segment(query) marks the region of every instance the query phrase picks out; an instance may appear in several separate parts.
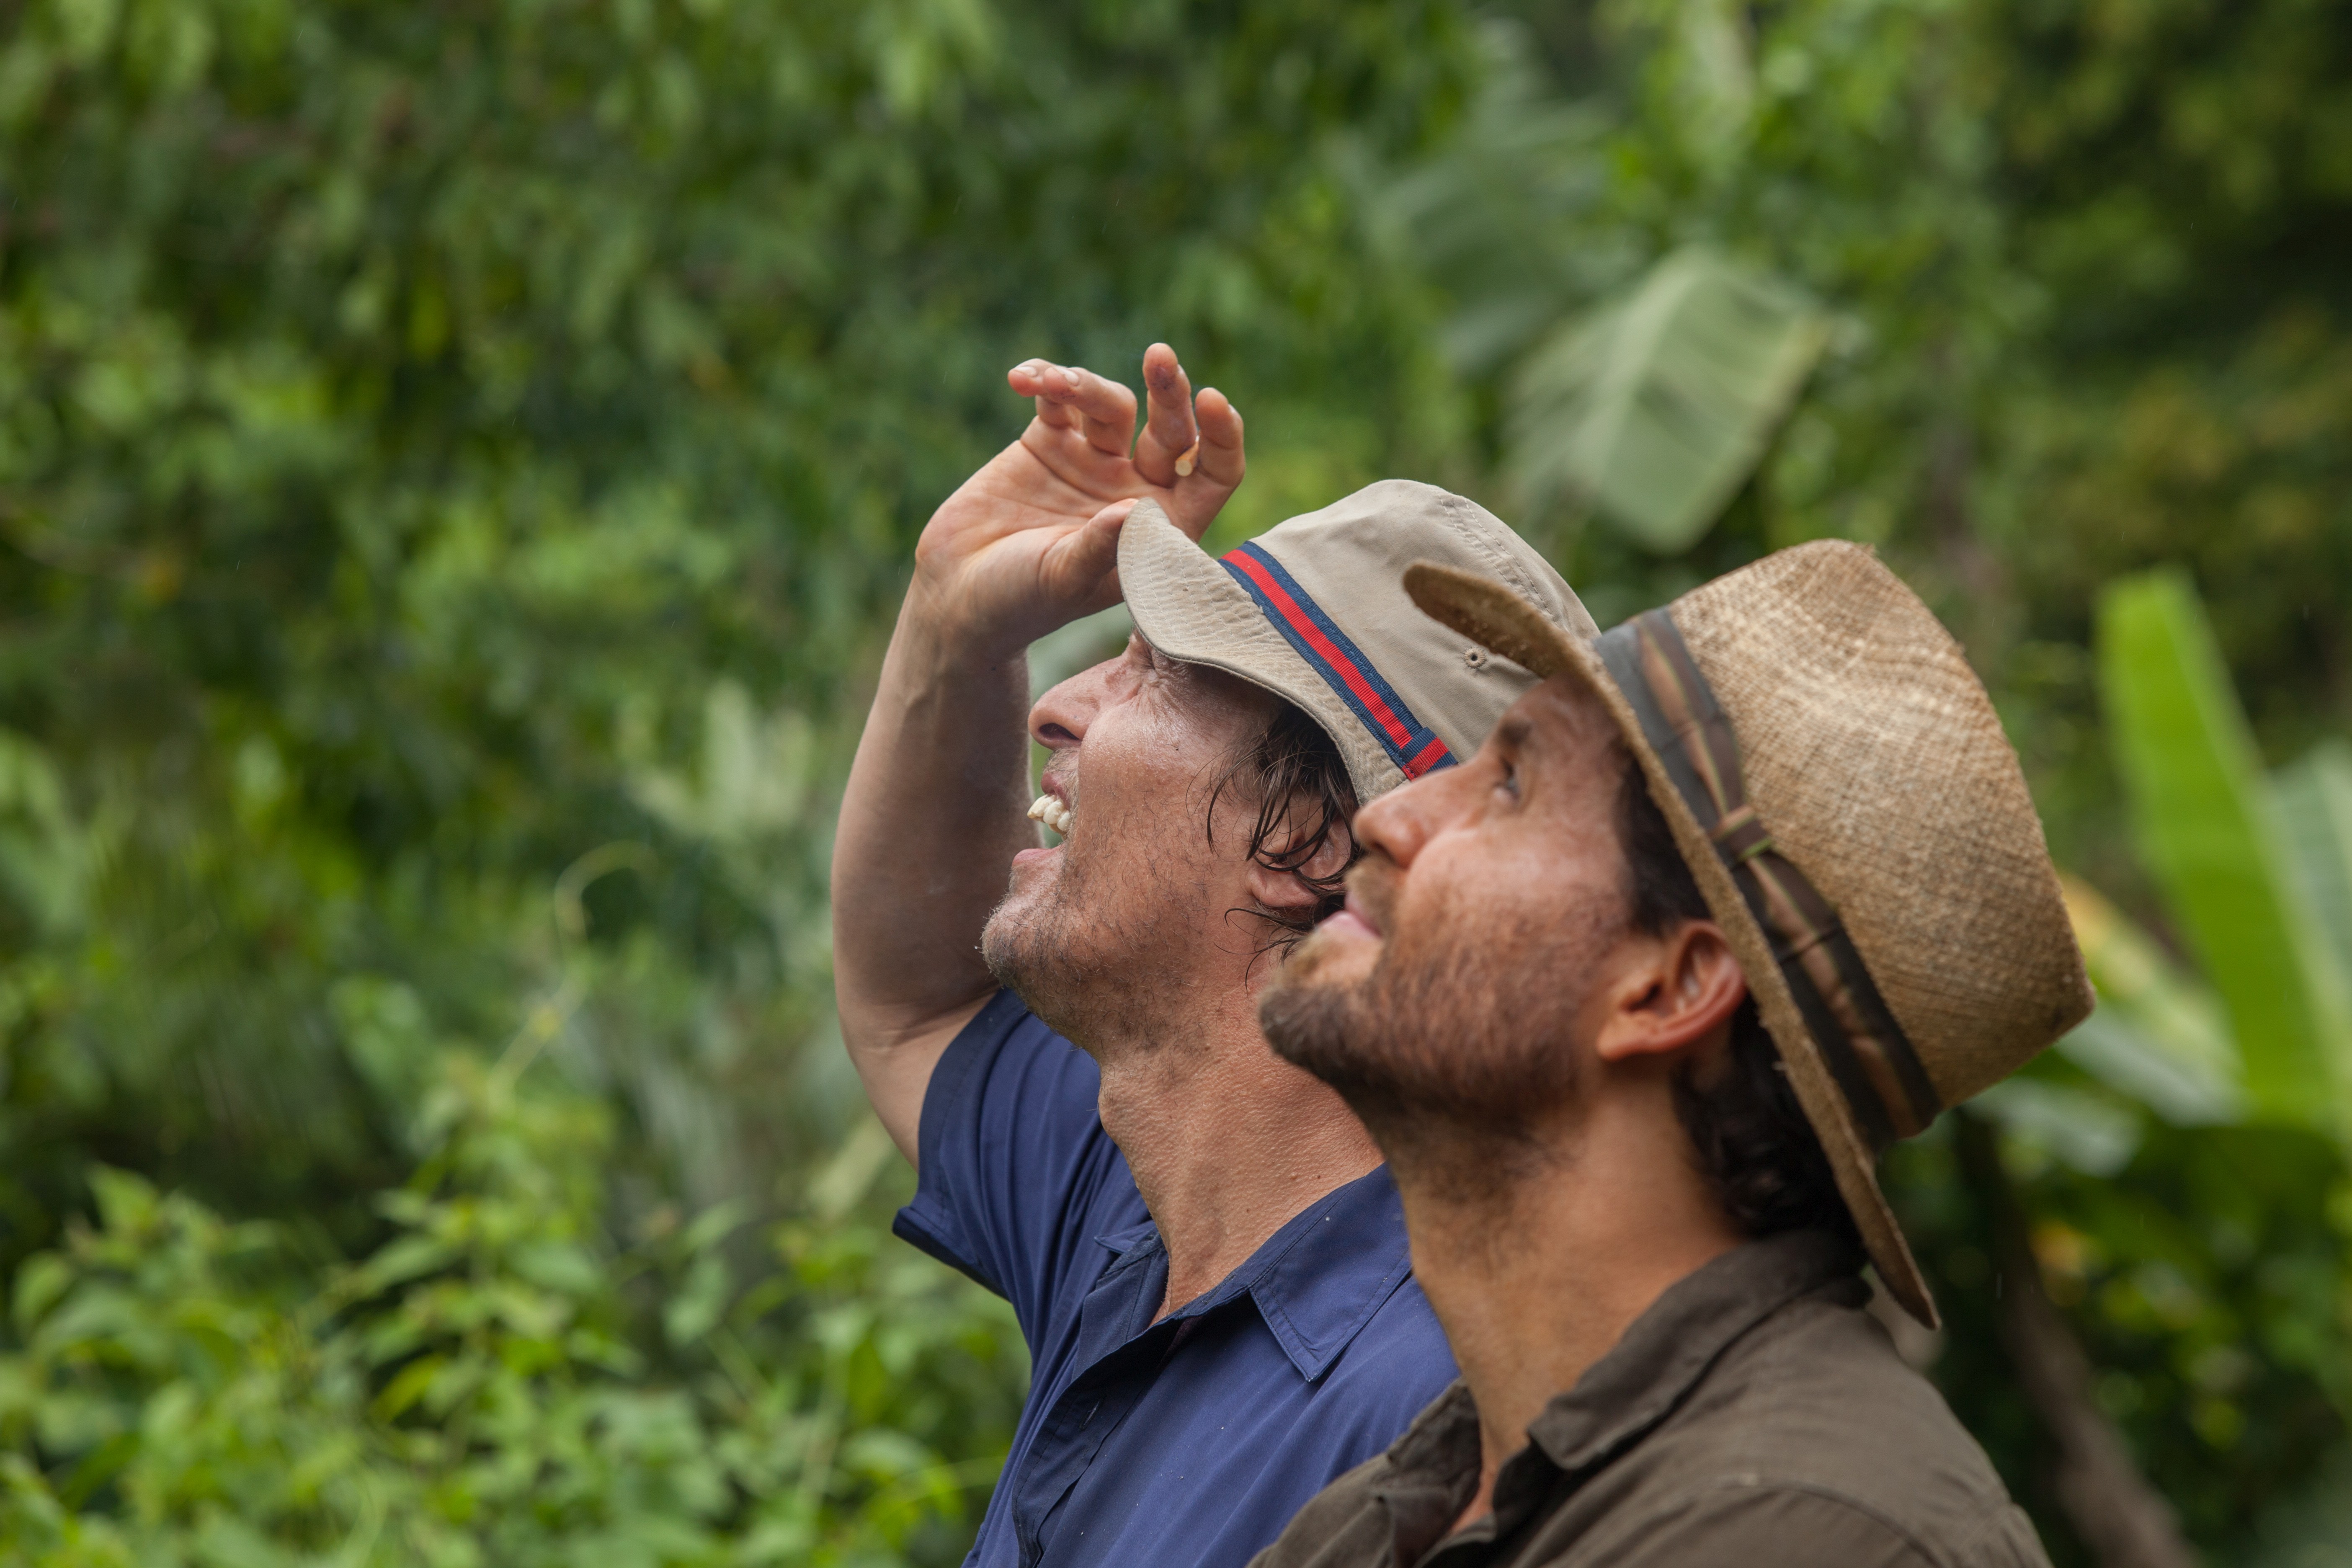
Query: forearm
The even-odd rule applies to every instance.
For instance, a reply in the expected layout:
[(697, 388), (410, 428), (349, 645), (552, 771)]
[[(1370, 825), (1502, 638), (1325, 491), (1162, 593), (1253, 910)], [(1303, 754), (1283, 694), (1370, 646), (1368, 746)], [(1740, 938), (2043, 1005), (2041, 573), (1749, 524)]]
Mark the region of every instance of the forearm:
[(854, 1055), (891, 1048), (983, 999), (993, 986), (977, 949), (986, 918), (1004, 891), (1011, 858), (1039, 840), (1028, 818), (1027, 663), (1020, 647), (994, 647), (945, 626), (911, 589), (884, 664), (877, 695), (853, 764), (838, 824), (832, 869), (835, 984), (845, 1037)]

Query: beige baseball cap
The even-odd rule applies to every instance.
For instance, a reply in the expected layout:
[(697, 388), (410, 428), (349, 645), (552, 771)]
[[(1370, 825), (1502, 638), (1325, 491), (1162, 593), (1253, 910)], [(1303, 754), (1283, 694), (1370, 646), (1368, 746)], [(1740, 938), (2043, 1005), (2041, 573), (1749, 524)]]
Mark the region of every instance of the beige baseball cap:
[(1598, 637), (1594, 622), (1559, 574), (1496, 517), (1465, 498), (1414, 481), (1386, 479), (1318, 510), (1292, 518), (1219, 557), (1207, 554), (1150, 500), (1140, 501), (1124, 523), (1118, 549), (1120, 584), (1137, 628), (1165, 656), (1228, 671), (1277, 694), (1312, 716), (1333, 739), (1348, 766), (1360, 803), (1473, 753), (1506, 710), (1538, 680), (1528, 670), (1421, 613), (1402, 585), (1408, 565), (1431, 561), (1507, 584), (1559, 630), (1583, 644)]

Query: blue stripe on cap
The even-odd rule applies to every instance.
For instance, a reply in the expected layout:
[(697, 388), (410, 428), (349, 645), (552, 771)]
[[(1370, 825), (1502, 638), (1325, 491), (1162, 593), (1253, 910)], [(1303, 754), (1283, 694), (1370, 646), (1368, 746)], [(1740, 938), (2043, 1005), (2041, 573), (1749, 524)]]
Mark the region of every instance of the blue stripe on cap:
[(1408, 779), (1456, 763), (1444, 742), (1418, 719), (1372, 663), (1272, 554), (1254, 542), (1244, 542), (1219, 561), (1252, 597), (1277, 630), (1349, 708)]

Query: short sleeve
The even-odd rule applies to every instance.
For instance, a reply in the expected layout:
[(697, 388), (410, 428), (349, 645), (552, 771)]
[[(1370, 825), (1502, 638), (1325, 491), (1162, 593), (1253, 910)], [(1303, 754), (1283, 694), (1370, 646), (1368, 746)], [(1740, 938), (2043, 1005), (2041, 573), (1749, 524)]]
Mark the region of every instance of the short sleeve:
[(897, 1235), (1012, 1301), (1034, 1352), (1050, 1310), (1076, 1269), (1087, 1267), (1086, 1284), (1109, 1258), (1094, 1237), (1135, 1226), (1148, 1217), (1123, 1158), (1101, 1127), (1098, 1112), (1099, 1075), (1094, 1061), (1041, 1022), (1011, 992), (1001, 992), (968, 1024), (942, 1056), (927, 1088), (919, 1130), (919, 1190), (893, 1225)]

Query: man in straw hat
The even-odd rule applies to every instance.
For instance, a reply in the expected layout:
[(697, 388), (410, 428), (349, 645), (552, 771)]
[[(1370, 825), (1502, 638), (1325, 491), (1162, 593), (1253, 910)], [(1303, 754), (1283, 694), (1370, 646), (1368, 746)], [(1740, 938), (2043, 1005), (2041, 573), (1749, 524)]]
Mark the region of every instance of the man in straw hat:
[(1415, 604), (1469, 642), (1544, 678), (1465, 763), (1368, 805), (1345, 910), (1325, 921), (1266, 993), (1261, 1016), (1277, 1050), (1335, 1087), (1372, 1129), (1403, 1196), (1417, 1274), (1459, 1357), (1465, 1376), (1382, 1455), (1327, 1489), (1257, 1561), (1259, 1568), (1631, 1564), (2043, 1564), (2042, 1547), (1974, 1443), (1866, 1311), (1865, 1258), (1900, 1307), (1932, 1326), (1936, 1310), (1873, 1173), (1877, 1152), (2012, 1070), (2084, 1016), (2092, 1000), (2031, 801), (1990, 704), (1950, 637), (1908, 590), (1862, 548), (1822, 542), (1769, 556), (1585, 644), (1499, 584), (1449, 566), (1414, 565), (1405, 577)]
[[(919, 1172), (898, 1233), (1011, 1299), (1033, 1355), (1033, 1388), (971, 1559), (977, 1564), (1227, 1565), (1246, 1561), (1328, 1479), (1378, 1452), (1455, 1373), (1443, 1334), (1411, 1276), (1402, 1211), (1378, 1151), (1336, 1093), (1274, 1057), (1256, 1027), (1255, 997), (1297, 935), (1338, 905), (1356, 805), (1467, 753), (1532, 680), (1415, 612), (1401, 584), (1406, 563), (1429, 557), (1506, 581), (1560, 635), (1591, 636), (1591, 623), (1559, 575), (1484, 510), (1428, 485), (1380, 483), (1214, 559), (1194, 543), (1243, 476), (1242, 421), (1213, 390), (1193, 397), (1172, 352), (1148, 354), (1149, 424), (1138, 439), (1133, 395), (1089, 372), (1028, 361), (1010, 379), (1037, 407), (1027, 431), (943, 504), (929, 524), (843, 803), (834, 870), (836, 989), (844, 1037), (880, 1120)], [(1139, 630), (1123, 653), (1029, 701), (1026, 645), (1124, 595)], [(1039, 792), (1029, 787), (1029, 738), (1053, 753)]]

